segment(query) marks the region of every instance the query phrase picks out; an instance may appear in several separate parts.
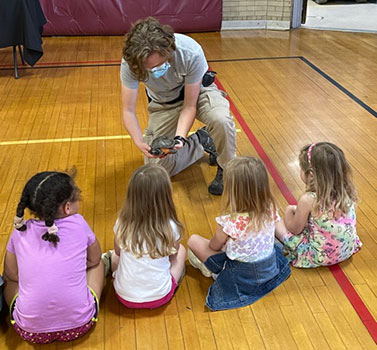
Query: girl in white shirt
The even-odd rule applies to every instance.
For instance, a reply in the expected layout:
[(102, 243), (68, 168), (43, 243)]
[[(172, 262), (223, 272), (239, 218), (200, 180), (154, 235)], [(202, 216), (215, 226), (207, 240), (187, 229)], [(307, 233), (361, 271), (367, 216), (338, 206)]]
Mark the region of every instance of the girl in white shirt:
[(115, 235), (114, 244), (114, 250), (103, 255), (104, 262), (113, 272), (115, 293), (121, 303), (130, 308), (155, 308), (165, 304), (172, 298), (179, 281), (184, 275), (186, 250), (180, 242), (183, 234), (183, 226), (178, 220), (172, 196), (171, 182), (168, 174), (163, 167), (155, 164), (148, 164), (137, 169), (132, 176), (128, 186), (126, 198), (114, 228)]

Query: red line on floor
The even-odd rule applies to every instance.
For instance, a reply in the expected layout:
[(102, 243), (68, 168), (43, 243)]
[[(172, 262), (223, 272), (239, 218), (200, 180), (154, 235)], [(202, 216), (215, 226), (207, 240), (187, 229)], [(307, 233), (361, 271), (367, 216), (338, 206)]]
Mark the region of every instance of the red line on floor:
[[(377, 323), (368, 309), (339, 265), (329, 266), (329, 268), (332, 274), (352, 305), (374, 340), (377, 344)], [(249, 127), (229, 96), (227, 96), (230, 106), (231, 111), (236, 118), (256, 150), (258, 154), (265, 164), (267, 169), (285, 198), (289, 204), (297, 204), (297, 201), (282, 178), (270, 159)], [(69, 62), (48, 62), (35, 65), (37, 66), (60, 65), (75, 64), (73, 65), (84, 64), (93, 64), (120, 63), (120, 60), (106, 60), (104, 61), (91, 61)], [(216, 83), (221, 90), (226, 91), (218, 79), (216, 77)], [(0, 65), (1, 67), (9, 65)]]
[[(71, 61), (63, 62), (65, 61), (59, 62), (44, 62), (38, 63), (33, 67), (40, 67), (54, 65), (73, 65), (73, 67), (78, 65), (91, 64), (95, 65), (98, 64), (108, 64), (119, 63), (120, 66), (121, 60), (119, 59), (115, 60), (107, 60), (87, 61)], [(5, 64), (1, 64), (0, 67), (6, 67), (13, 68), (13, 65)], [(17, 67), (21, 68), (27, 65), (24, 65), (21, 64)]]
[[(373, 339), (377, 344), (377, 323), (359, 295), (339, 265), (334, 265), (329, 267), (329, 269), (337, 282), (354, 308)], [(230, 108), (233, 114), (236, 118), (260, 157), (265, 164), (267, 169), (285, 198), (289, 204), (297, 204), (297, 201), (282, 178), (272, 162), (242, 116), (229, 96), (226, 96), (230, 104)], [(226, 91), (218, 79), (216, 77), (216, 84), (221, 90)]]

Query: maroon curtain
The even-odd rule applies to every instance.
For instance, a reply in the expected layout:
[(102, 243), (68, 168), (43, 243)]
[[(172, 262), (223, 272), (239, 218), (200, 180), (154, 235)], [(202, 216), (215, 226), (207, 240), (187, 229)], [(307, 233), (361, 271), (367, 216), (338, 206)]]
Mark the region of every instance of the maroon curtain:
[(44, 27), (43, 35), (122, 35), (128, 31), (131, 24), (137, 20), (150, 16), (158, 18), (162, 23), (171, 25), (176, 32), (194, 32), (217, 31), (221, 29), (222, 13), (222, 0), (141, 0), (40, 0), (41, 5), (48, 22)]

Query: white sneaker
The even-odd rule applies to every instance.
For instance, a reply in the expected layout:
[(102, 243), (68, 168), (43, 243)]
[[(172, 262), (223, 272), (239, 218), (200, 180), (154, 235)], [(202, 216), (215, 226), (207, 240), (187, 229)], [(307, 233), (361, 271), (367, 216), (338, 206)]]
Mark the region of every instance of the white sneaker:
[(111, 261), (112, 255), (114, 252), (114, 250), (109, 250), (101, 255), (102, 260), (105, 266), (105, 277), (109, 274), (111, 273)]
[(195, 268), (199, 269), (203, 276), (204, 275), (206, 277), (210, 277), (212, 276), (212, 272), (206, 267), (204, 263), (200, 261), (200, 259), (190, 250), (192, 249), (188, 249), (188, 259), (190, 264)]

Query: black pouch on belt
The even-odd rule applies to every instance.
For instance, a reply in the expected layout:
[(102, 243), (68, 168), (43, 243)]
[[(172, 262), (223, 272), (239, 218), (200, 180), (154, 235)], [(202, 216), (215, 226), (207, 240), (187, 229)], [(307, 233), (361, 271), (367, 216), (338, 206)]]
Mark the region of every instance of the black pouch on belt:
[(218, 74), (214, 71), (207, 71), (204, 75), (202, 79), (202, 85), (203, 87), (207, 87), (211, 85), (215, 80), (215, 75)]

